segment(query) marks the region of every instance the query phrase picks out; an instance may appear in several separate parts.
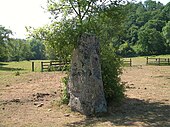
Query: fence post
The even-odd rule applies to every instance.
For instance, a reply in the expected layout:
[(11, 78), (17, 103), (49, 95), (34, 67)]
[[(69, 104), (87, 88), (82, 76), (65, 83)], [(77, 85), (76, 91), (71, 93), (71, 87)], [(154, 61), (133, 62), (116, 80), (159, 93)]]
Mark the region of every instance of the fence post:
[(34, 62), (32, 62), (32, 72), (34, 72)]
[(148, 57), (146, 58), (147, 60), (146, 64), (148, 64), (148, 60), (149, 58)]
[(130, 57), (130, 66), (132, 66), (132, 61)]
[(158, 60), (158, 64), (160, 65), (160, 57)]
[(43, 72), (43, 62), (41, 62), (41, 72)]

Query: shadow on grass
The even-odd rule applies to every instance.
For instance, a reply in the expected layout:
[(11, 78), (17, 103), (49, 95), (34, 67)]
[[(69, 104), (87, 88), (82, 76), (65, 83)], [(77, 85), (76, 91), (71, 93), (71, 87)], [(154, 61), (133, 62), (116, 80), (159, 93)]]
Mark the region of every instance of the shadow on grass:
[(117, 108), (113, 110), (106, 116), (100, 117), (86, 118), (86, 119), (81, 121), (68, 124), (65, 125), (69, 127), (82, 126), (94, 126), (97, 124), (102, 124), (102, 125), (106, 123), (106, 127), (109, 122), (109, 126), (133, 126), (152, 127), (170, 127), (170, 105), (166, 105), (163, 103), (158, 102), (152, 103), (148, 101), (141, 100), (132, 98), (127, 98), (123, 105), (119, 108)]
[(0, 63), (0, 70), (3, 71), (16, 71), (25, 70), (21, 68), (16, 68), (4, 67), (4, 66), (9, 64)]
[(146, 65), (157, 66), (170, 66), (170, 63), (159, 63), (161, 64), (154, 63), (150, 63)]
[(9, 64), (0, 63), (0, 67), (6, 65), (7, 65)]

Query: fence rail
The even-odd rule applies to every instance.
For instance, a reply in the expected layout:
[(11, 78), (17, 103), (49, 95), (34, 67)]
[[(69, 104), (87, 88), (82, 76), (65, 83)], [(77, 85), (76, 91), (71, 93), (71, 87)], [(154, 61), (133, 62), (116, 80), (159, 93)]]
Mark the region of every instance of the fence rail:
[(50, 71), (52, 71), (59, 70), (57, 71), (64, 70), (62, 69), (70, 64), (70, 62), (67, 62), (55, 61), (51, 61), (47, 62), (41, 62), (41, 72), (43, 72), (45, 70)]
[(132, 59), (130, 58), (129, 60), (125, 59), (127, 60), (123, 60), (124, 65), (127, 65), (132, 66)]
[[(41, 68), (40, 67), (41, 72), (46, 71), (44, 70), (49, 71), (61, 71), (67, 69), (68, 69), (68, 68), (70, 64), (70, 62), (53, 61), (52, 61), (43, 61), (40, 66)], [(151, 58), (147, 57), (146, 60), (146, 65), (170, 65), (170, 58), (153, 58), (153, 57)], [(125, 66), (130, 66), (131, 68), (132, 64), (132, 59), (130, 58), (125, 58), (123, 61), (123, 62)], [(34, 72), (36, 70), (35, 65), (34, 61), (33, 63), (32, 61), (32, 71)], [(132, 65), (135, 65), (135, 61), (134, 64)]]
[(170, 58), (151, 58), (147, 57), (146, 59), (146, 63), (147, 65), (151, 64), (155, 64), (159, 65), (164, 64), (168, 64), (169, 66), (170, 62)]

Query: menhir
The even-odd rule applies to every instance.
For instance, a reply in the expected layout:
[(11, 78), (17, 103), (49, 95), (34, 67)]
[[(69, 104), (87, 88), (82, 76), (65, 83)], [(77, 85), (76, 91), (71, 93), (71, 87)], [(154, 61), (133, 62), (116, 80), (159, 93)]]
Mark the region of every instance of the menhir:
[(97, 36), (87, 34), (83, 34), (78, 41), (79, 45), (74, 51), (73, 53), (71, 66), (71, 70), (68, 85), (68, 92), (70, 97), (69, 104), (72, 110), (78, 111), (79, 112), (87, 116), (105, 112), (107, 111), (107, 105), (106, 100), (104, 94), (102, 77), (101, 72), (101, 68), (99, 54), (99, 40), (95, 37)]

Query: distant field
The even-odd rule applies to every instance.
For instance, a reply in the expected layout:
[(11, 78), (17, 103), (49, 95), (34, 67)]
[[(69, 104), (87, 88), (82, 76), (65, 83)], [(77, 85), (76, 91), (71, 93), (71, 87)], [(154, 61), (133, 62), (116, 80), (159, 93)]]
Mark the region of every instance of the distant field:
[[(35, 62), (35, 72), (39, 72), (41, 71), (40, 67), (41, 61), (48, 61), (46, 60), (37, 60), (33, 61), (28, 61), (12, 62), (0, 62), (0, 87), (4, 86), (5, 85), (11, 84), (13, 81), (15, 84), (15, 80), (20, 81), (18, 82), (22, 82), (27, 78), (28, 78), (27, 74), (33, 75), (32, 70), (32, 62)], [(17, 73), (22, 76), (16, 76)]]
[(44, 61), (50, 61), (48, 60), (30, 60), (32, 61), (27, 61), (13, 62), (0, 62), (0, 71), (18, 71), (27, 72), (31, 72), (32, 70), (32, 62), (36, 63), (35, 64), (35, 70), (36, 72), (40, 72), (41, 70), (41, 62)]
[[(144, 56), (134, 57), (130, 58), (132, 59), (132, 65), (146, 65), (146, 59), (147, 57), (152, 58), (170, 58), (170, 55), (156, 55), (158, 56), (155, 55), (153, 56)], [(129, 58), (124, 58), (124, 60), (129, 60)]]
[[(32, 70), (32, 62), (36, 63), (35, 64), (35, 72), (40, 72), (41, 70), (41, 62), (44, 61), (50, 61), (48, 60), (30, 60), (32, 61), (28, 61), (12, 62), (0, 62), (0, 73), (1, 71), (5, 72), (4, 71), (8, 72), (10, 71), (17, 72), (15, 71), (27, 72), (31, 72)], [(148, 56), (134, 57), (130, 58), (132, 59), (132, 65), (146, 65), (146, 57), (159, 58), (170, 58), (170, 55), (160, 55), (158, 56)], [(124, 60), (129, 60), (129, 58), (124, 58)]]

